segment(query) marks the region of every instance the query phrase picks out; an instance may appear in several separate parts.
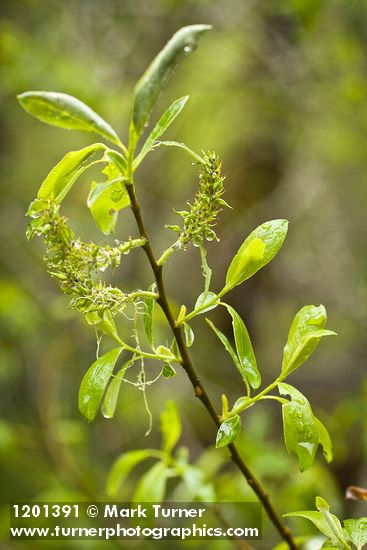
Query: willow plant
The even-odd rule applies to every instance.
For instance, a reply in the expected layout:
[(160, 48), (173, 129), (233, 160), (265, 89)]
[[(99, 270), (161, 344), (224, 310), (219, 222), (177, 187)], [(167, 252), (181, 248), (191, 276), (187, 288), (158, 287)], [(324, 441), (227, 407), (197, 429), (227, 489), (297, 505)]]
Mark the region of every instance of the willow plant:
[[(284, 381), (309, 358), (322, 337), (335, 334), (325, 329), (326, 313), (324, 306), (307, 305), (298, 312), (291, 325), (279, 374), (270, 385), (263, 387), (252, 344), (244, 322), (234, 308), (225, 301), (232, 289), (242, 284), (272, 260), (281, 248), (287, 233), (288, 224), (285, 219), (267, 220), (249, 234), (231, 261), (222, 288), (215, 292), (211, 285), (211, 271), (206, 259), (206, 242), (217, 239), (215, 229), (221, 209), (229, 207), (223, 198), (222, 162), (214, 151), (196, 153), (183, 143), (160, 140), (164, 133), (185, 107), (187, 96), (174, 101), (163, 114), (141, 145), (141, 140), (149, 124), (150, 116), (159, 95), (178, 66), (197, 46), (199, 39), (211, 29), (209, 25), (192, 25), (179, 30), (155, 58), (134, 88), (128, 144), (124, 144), (113, 128), (93, 110), (78, 99), (63, 93), (32, 91), (19, 94), (18, 99), (24, 109), (43, 122), (66, 129), (93, 132), (105, 140), (66, 154), (44, 180), (28, 211), (31, 220), (26, 237), (41, 236), (46, 246), (45, 259), (48, 271), (64, 293), (70, 295), (70, 308), (79, 311), (98, 334), (107, 336), (111, 342), (111, 349), (98, 358), (86, 372), (79, 389), (79, 411), (88, 422), (94, 420), (100, 409), (105, 417), (113, 418), (123, 380), (135, 373), (137, 386), (146, 391), (148, 360), (161, 363), (160, 375), (163, 379), (174, 376), (178, 367), (184, 369), (198, 397), (211, 417), (217, 429), (216, 447), (227, 447), (232, 459), (260, 500), (270, 519), (289, 548), (296, 549), (297, 545), (289, 529), (283, 522), (267, 493), (241, 456), (235, 441), (241, 429), (241, 414), (261, 400), (272, 399), (281, 404), (286, 448), (297, 456), (301, 472), (312, 466), (318, 446), (322, 446), (327, 462), (332, 458), (331, 442), (326, 428), (314, 415), (310, 404), (304, 394)], [(198, 168), (198, 190), (185, 211), (177, 212), (179, 223), (166, 227), (175, 234), (172, 244), (158, 255), (153, 251), (136, 193), (135, 174), (149, 153), (162, 146), (176, 147), (187, 153)], [(225, 308), (232, 321), (234, 345), (207, 317), (207, 322), (227, 351), (242, 380), (237, 401), (231, 406), (223, 393), (221, 413), (216, 410), (194, 366), (188, 351), (194, 340), (194, 333), (190, 323), (193, 318), (210, 312), (219, 307)], [(136, 221), (138, 235), (113, 246), (84, 242), (74, 234), (61, 210), (61, 205), (78, 178), (92, 167), (101, 167), (101, 182), (92, 181), (86, 205), (103, 235), (114, 233), (120, 211), (129, 207)], [(199, 251), (203, 275), (203, 289), (190, 311), (183, 305), (176, 313), (167, 296), (163, 276), (163, 267), (179, 251), (185, 251), (192, 245)], [(101, 273), (119, 266), (122, 256), (141, 248), (151, 266), (154, 280), (145, 288), (128, 289), (112, 286)], [(157, 342), (154, 315), (156, 306), (161, 307), (172, 334), (172, 345)], [(123, 339), (118, 328), (117, 319), (132, 325), (132, 339)], [(164, 463), (154, 474), (165, 478)]]

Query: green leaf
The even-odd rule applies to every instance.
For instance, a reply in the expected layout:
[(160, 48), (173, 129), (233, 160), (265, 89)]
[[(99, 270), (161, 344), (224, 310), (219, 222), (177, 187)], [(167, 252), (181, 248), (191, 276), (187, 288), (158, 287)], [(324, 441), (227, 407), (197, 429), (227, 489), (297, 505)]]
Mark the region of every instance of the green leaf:
[(198, 162), (201, 164), (205, 164), (205, 163), (204, 159), (197, 154), (193, 150), (183, 143), (178, 142), (174, 141), (157, 141), (154, 148), (160, 147), (161, 145), (171, 147), (176, 147), (184, 150), (185, 151)]
[(170, 360), (174, 360), (175, 358), (171, 350), (165, 346), (163, 345), (159, 345), (155, 350), (156, 354), (157, 354), (167, 359), (168, 363)]
[(344, 521), (344, 526), (349, 536), (351, 541), (357, 548), (357, 550), (360, 550), (363, 546), (367, 544), (367, 517), (363, 517), (358, 519), (348, 519)]
[(282, 369), (282, 374), (288, 375), (302, 365), (314, 351), (322, 337), (336, 334), (328, 330), (324, 330), (327, 318), (326, 311), (323, 305), (317, 306), (309, 305), (303, 307), (296, 315), (292, 323), (288, 336), (288, 340), (284, 349)]
[(105, 153), (104, 157), (115, 166), (115, 167), (122, 175), (126, 175), (127, 169), (127, 163), (125, 157), (118, 152), (113, 150), (108, 149)]
[(185, 96), (173, 102), (171, 105), (165, 112), (159, 120), (145, 142), (140, 152), (136, 158), (133, 165), (134, 170), (137, 168), (144, 158), (149, 152), (152, 148), (154, 144), (163, 134), (179, 114), (182, 110), (188, 100), (189, 96)]
[(74, 97), (67, 94), (61, 93), (38, 91), (29, 91), (16, 96), (23, 108), (32, 115), (45, 123), (67, 129), (76, 130), (80, 130), (97, 133), (116, 144), (120, 144), (120, 141), (116, 133), (109, 124), (89, 107), (81, 101)]
[[(214, 293), (210, 291), (209, 292), (205, 292), (201, 293), (197, 299), (194, 309), (195, 310), (203, 307), (200, 312), (201, 313), (203, 313), (211, 310), (215, 308), (219, 305), (220, 298)], [(203, 308), (208, 303), (208, 307)]]
[(119, 394), (123, 378), (128, 367), (133, 363), (130, 359), (123, 365), (112, 379), (108, 386), (104, 396), (102, 405), (101, 410), (103, 416), (109, 419), (113, 418), (116, 410), (118, 399)]
[[(45, 179), (40, 188), (36, 198), (42, 201), (51, 200), (60, 203), (67, 194), (79, 176), (87, 169), (95, 163), (101, 162), (101, 160), (91, 160), (95, 153), (105, 149), (105, 145), (97, 143), (77, 151), (72, 151), (66, 154), (63, 158), (52, 170)], [(39, 201), (34, 201), (26, 214), (31, 216), (37, 213)]]
[(192, 329), (188, 323), (183, 323), (183, 324), (185, 339), (187, 347), (191, 347), (194, 341), (195, 337), (194, 333)]
[(84, 317), (87, 323), (93, 326), (98, 330), (104, 334), (111, 335), (116, 341), (119, 338), (115, 322), (110, 309), (105, 309), (102, 315), (97, 311), (91, 311), (84, 313)]
[(232, 318), (232, 323), (236, 347), (237, 353), (242, 369), (241, 375), (245, 381), (247, 379), (253, 389), (257, 389), (261, 384), (261, 376), (258, 370), (255, 356), (247, 329), (243, 321), (237, 312), (232, 307), (227, 304), (224, 304)]
[[(144, 307), (144, 325), (145, 333), (149, 342), (151, 346), (154, 346), (153, 334), (154, 318), (154, 313), (155, 299), (150, 297), (146, 297), (143, 299)], [(156, 292), (156, 284), (154, 283), (147, 289), (152, 292)]]
[(206, 321), (210, 327), (215, 333), (231, 357), (236, 367), (242, 376), (243, 370), (243, 368), (237, 355), (226, 336), (218, 329), (215, 326), (210, 320), (206, 318)]
[(87, 205), (90, 210), (92, 215), (98, 226), (104, 234), (109, 234), (115, 231), (116, 224), (118, 216), (118, 212), (130, 204), (130, 199), (124, 183), (124, 178), (120, 175), (118, 170), (113, 164), (109, 164), (101, 172), (108, 177), (105, 181), (100, 183), (92, 182), (89, 195), (87, 201)]
[(145, 72), (136, 85), (134, 91), (134, 100), (132, 117), (136, 134), (139, 136), (148, 122), (150, 114), (161, 91), (167, 83), (175, 71), (178, 66), (188, 54), (196, 48), (199, 38), (212, 28), (208, 25), (192, 25), (182, 28), (176, 32), (163, 49), (156, 57)]
[(270, 262), (277, 253), (281, 247), (287, 234), (288, 224), (287, 220), (281, 219), (266, 222), (255, 229), (246, 239), (239, 249), (232, 261), (227, 272), (225, 289), (229, 290), (245, 281), (256, 273), (260, 269)]
[(121, 347), (117, 347), (97, 359), (87, 371), (83, 378), (79, 389), (78, 400), (79, 410), (83, 417), (89, 422), (93, 420), (97, 415), (102, 398), (109, 380), (111, 376), (118, 358), (123, 348)]
[(295, 512), (284, 514), (284, 517), (301, 517), (309, 520), (316, 526), (318, 530), (329, 538), (334, 542), (335, 537), (333, 531), (328, 524), (325, 519), (322, 513), (317, 511), (298, 511), (300, 512)]
[(322, 544), (321, 549), (336, 550), (345, 550), (346, 548), (350, 548), (348, 544), (348, 546), (345, 545), (347, 544), (334, 542), (330, 539), (328, 539)]
[(163, 376), (167, 379), (168, 379), (176, 375), (176, 372), (173, 366), (169, 363), (165, 363), (162, 372)]
[(161, 412), (160, 419), (160, 427), (162, 434), (163, 439), (162, 446), (163, 451), (170, 454), (173, 448), (177, 442), (181, 434), (181, 423), (179, 413), (175, 403), (171, 400), (168, 400), (165, 406), (165, 409)]
[(216, 440), (216, 448), (220, 448), (228, 445), (234, 441), (237, 437), (241, 429), (241, 420), (240, 416), (236, 414), (236, 415), (230, 417), (221, 424), (218, 430)]
[(288, 384), (283, 383), (279, 383), (278, 387), (280, 395), (291, 395), (291, 401), (282, 405), (284, 436), (286, 446), (289, 453), (293, 452), (298, 456), (300, 472), (303, 472), (311, 466), (314, 460), (319, 441), (317, 429), (310, 404), (303, 394)]
[(120, 488), (121, 487), (131, 471), (136, 465), (145, 460), (152, 457), (160, 458), (160, 453), (153, 449), (148, 449), (144, 450), (136, 450), (125, 453), (119, 457), (113, 465), (108, 475), (106, 489), (108, 496), (115, 496)]
[(319, 443), (323, 448), (323, 453), (327, 462), (330, 463), (333, 458), (333, 452), (331, 439), (329, 434), (326, 428), (322, 422), (318, 418), (314, 417), (316, 427), (318, 434), (318, 439)]
[(166, 489), (166, 485), (168, 478), (173, 477), (176, 473), (170, 468), (168, 468), (166, 464), (162, 462), (158, 462), (148, 470), (141, 478), (134, 495), (133, 501), (137, 503), (146, 502), (152, 502), (159, 503), (163, 501)]
[(325, 522), (328, 526), (329, 534), (325, 533), (333, 542), (338, 543), (345, 543), (345, 545), (348, 549), (349, 545), (346, 542), (341, 524), (338, 518), (334, 515), (330, 513), (330, 507), (328, 503), (324, 499), (320, 497), (316, 497), (316, 507), (320, 512), (323, 516)]
[[(310, 520), (317, 528), (323, 534), (331, 541), (335, 548), (351, 548), (345, 539), (342, 527), (337, 517), (329, 512), (330, 509), (328, 503), (320, 497), (316, 497), (316, 506), (319, 511), (301, 511), (284, 514), (284, 517), (301, 517)], [(325, 547), (329, 548), (334, 547), (329, 544)]]

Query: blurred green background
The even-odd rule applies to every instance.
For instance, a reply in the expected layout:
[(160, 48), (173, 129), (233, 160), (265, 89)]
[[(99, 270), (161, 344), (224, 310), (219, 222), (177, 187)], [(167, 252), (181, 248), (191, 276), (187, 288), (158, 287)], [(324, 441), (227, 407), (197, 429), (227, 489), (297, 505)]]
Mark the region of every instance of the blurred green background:
[[(315, 412), (329, 428), (335, 447), (335, 461), (328, 467), (321, 456), (309, 472), (299, 474), (295, 457), (287, 455), (282, 440), (281, 414), (277, 404), (265, 403), (243, 419), (242, 451), (246, 459), (263, 480), (281, 512), (312, 508), (316, 494), (324, 496), (343, 517), (366, 514), (366, 507), (342, 500), (347, 485), (367, 485), (366, 456), (366, 358), (367, 194), (367, 3), (354, 0), (284, 0), (280, 3), (257, 0), (73, 0), (2, 0), (0, 10), (0, 159), (1, 166), (0, 281), (0, 368), (1, 396), (0, 447), (2, 516), (0, 530), (7, 537), (7, 503), (12, 500), (63, 500), (105, 498), (105, 477), (116, 456), (130, 449), (160, 446), (159, 415), (165, 400), (173, 397), (181, 411), (184, 429), (180, 443), (190, 449), (191, 461), (200, 464), (220, 500), (254, 499), (232, 464), (225, 463), (226, 452), (212, 450), (215, 431), (201, 404), (196, 402), (184, 373), (152, 385), (147, 393), (154, 420), (152, 433), (144, 439), (148, 423), (141, 392), (127, 383), (123, 386), (116, 418), (87, 425), (77, 413), (77, 392), (81, 378), (96, 356), (94, 334), (79, 315), (66, 309), (67, 301), (44, 270), (42, 242), (25, 240), (26, 210), (46, 174), (67, 151), (94, 142), (91, 136), (46, 126), (25, 114), (16, 102), (16, 94), (28, 90), (62, 91), (83, 99), (126, 137), (133, 85), (156, 53), (181, 25), (210, 22), (215, 28), (201, 42), (198, 51), (183, 64), (159, 102), (152, 121), (173, 100), (188, 93), (191, 101), (166, 135), (197, 149), (214, 149), (221, 155), (226, 179), (226, 199), (235, 209), (223, 211), (218, 231), (221, 241), (208, 245), (208, 258), (214, 272), (213, 289), (220, 289), (229, 261), (246, 235), (264, 220), (283, 217), (290, 220), (289, 234), (281, 252), (273, 262), (227, 298), (246, 320), (265, 382), (271, 382), (280, 368), (282, 351), (291, 320), (301, 305), (323, 303), (329, 312), (328, 325), (339, 337), (322, 342), (316, 354), (289, 380), (309, 397)], [(156, 251), (172, 242), (172, 234), (163, 228), (165, 223), (178, 223), (172, 208), (182, 210), (195, 191), (198, 178), (188, 156), (168, 147), (152, 154), (137, 174), (137, 189)], [(191, 354), (217, 406), (224, 390), (232, 402), (244, 392), (240, 378), (201, 317), (192, 324), (197, 337)], [(172, 258), (166, 269), (167, 287), (174, 302), (191, 307), (202, 288), (198, 251), (191, 249)], [(103, 242), (85, 205), (89, 179), (75, 187), (63, 208), (81, 237)], [(125, 258), (113, 279), (127, 288), (150, 285), (152, 279), (143, 254), (138, 251)], [(137, 234), (129, 212), (122, 211), (116, 235), (122, 239)], [(221, 311), (211, 316), (222, 331), (231, 335), (230, 318)], [(265, 521), (266, 537), (256, 548), (269, 548), (278, 537)], [(132, 474), (119, 499), (130, 500), (137, 478)], [(68, 541), (68, 547), (98, 548), (107, 543)], [(46, 543), (11, 543), (11, 547), (45, 547)], [(299, 534), (309, 532), (305, 521), (293, 524)], [(174, 498), (177, 486), (170, 487), (167, 498)], [(151, 543), (135, 543), (131, 547), (151, 547)]]

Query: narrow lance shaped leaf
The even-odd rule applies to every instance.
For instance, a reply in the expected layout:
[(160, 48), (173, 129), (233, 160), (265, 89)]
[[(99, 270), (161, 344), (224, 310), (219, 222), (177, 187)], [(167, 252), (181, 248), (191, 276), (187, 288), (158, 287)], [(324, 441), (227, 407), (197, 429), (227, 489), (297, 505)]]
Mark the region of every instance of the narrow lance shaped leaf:
[(108, 386), (104, 396), (102, 405), (101, 409), (102, 415), (106, 418), (110, 419), (114, 417), (116, 411), (119, 394), (123, 378), (128, 367), (133, 363), (130, 359), (123, 365), (112, 379)]
[(134, 170), (137, 168), (144, 158), (147, 155), (154, 145), (154, 144), (164, 133), (170, 125), (180, 113), (184, 107), (189, 97), (190, 96), (185, 96), (173, 102), (171, 105), (165, 112), (159, 120), (145, 142), (140, 152), (134, 162), (133, 166)]
[(194, 333), (191, 327), (188, 323), (183, 323), (184, 332), (185, 338), (185, 340), (187, 347), (191, 347), (194, 341), (195, 337)]
[(210, 327), (215, 333), (231, 357), (236, 367), (242, 376), (243, 376), (244, 371), (239, 359), (236, 354), (227, 337), (218, 329), (215, 326), (210, 320), (206, 318), (206, 321)]
[(180, 437), (181, 433), (181, 422), (177, 407), (173, 400), (169, 400), (166, 404), (164, 409), (161, 413), (160, 418), (160, 427), (162, 434), (163, 439), (162, 444), (162, 450), (167, 453), (170, 453)]
[(284, 436), (285, 442), (288, 452), (294, 452), (298, 458), (300, 471), (303, 472), (311, 466), (314, 460), (319, 441), (317, 429), (311, 407), (308, 401), (303, 394), (288, 384), (283, 383), (279, 383), (278, 387), (280, 395), (291, 395), (291, 401), (282, 405)]
[(220, 299), (216, 294), (210, 291), (206, 292), (201, 293), (197, 299), (194, 310), (196, 310), (200, 308), (200, 313), (203, 313), (211, 310), (216, 308), (219, 305)]
[(98, 412), (102, 398), (109, 380), (111, 376), (118, 358), (123, 349), (122, 347), (117, 347), (97, 359), (87, 371), (83, 378), (79, 389), (78, 400), (79, 410), (84, 419), (90, 422), (95, 418)]
[(242, 377), (247, 380), (253, 389), (257, 389), (261, 384), (261, 376), (258, 370), (255, 356), (247, 329), (243, 321), (237, 312), (230, 306), (226, 304), (225, 306), (232, 317), (232, 323), (237, 353), (242, 369)]
[(167, 83), (177, 67), (189, 53), (196, 48), (199, 38), (209, 30), (211, 29), (211, 25), (192, 25), (182, 28), (176, 32), (163, 49), (156, 57), (136, 85), (134, 92), (134, 100), (132, 117), (136, 135), (139, 136), (148, 122), (150, 114), (161, 91)]
[(236, 414), (230, 417), (222, 423), (218, 430), (216, 440), (216, 447), (219, 448), (226, 446), (233, 442), (237, 437), (241, 429), (241, 420), (240, 416)]
[[(154, 298), (147, 297), (143, 299), (144, 307), (144, 312), (143, 310), (144, 318), (144, 325), (145, 333), (149, 342), (151, 346), (154, 346), (153, 332), (154, 320), (154, 312), (155, 302)], [(154, 283), (147, 289), (152, 292), (156, 292), (156, 284)]]
[(112, 142), (116, 144), (121, 144), (118, 136), (111, 126), (99, 115), (83, 102), (72, 96), (64, 93), (60, 93), (40, 91), (28, 91), (17, 96), (20, 103), (23, 108), (32, 115), (45, 123), (66, 129), (87, 131), (99, 134)]
[(229, 267), (227, 272), (225, 288), (223, 290), (227, 291), (240, 284), (255, 274), (260, 269), (270, 262), (277, 253), (281, 247), (287, 234), (288, 224), (287, 220), (281, 219), (266, 222), (255, 229), (245, 240), (234, 257)]
[(293, 321), (288, 335), (288, 339), (284, 350), (282, 368), (282, 373), (286, 376), (301, 366), (310, 356), (316, 348), (321, 338), (325, 336), (335, 335), (335, 332), (324, 329), (327, 318), (326, 311), (323, 305), (318, 306), (308, 305), (302, 308), (296, 315)]
[(87, 169), (94, 164), (103, 161), (99, 160), (92, 160), (92, 158), (98, 151), (105, 150), (106, 147), (103, 144), (97, 143), (77, 151), (72, 151), (66, 154), (63, 158), (51, 171), (43, 182), (38, 192), (36, 201), (32, 203), (26, 215), (32, 216), (37, 215), (38, 211), (43, 210), (44, 205), (44, 201), (51, 200), (60, 204), (80, 175)]
[(143, 461), (149, 458), (161, 458), (161, 453), (154, 449), (146, 449), (142, 450), (136, 450), (125, 453), (118, 458), (113, 465), (109, 473), (107, 478), (106, 491), (109, 496), (115, 496), (120, 488), (121, 487), (133, 468)]
[(171, 141), (157, 141), (155, 145), (155, 148), (162, 146), (160, 145), (171, 147), (175, 147), (183, 150), (187, 152), (191, 157), (195, 159), (195, 161), (201, 164), (205, 164), (205, 163), (204, 159), (185, 144), (181, 142)]

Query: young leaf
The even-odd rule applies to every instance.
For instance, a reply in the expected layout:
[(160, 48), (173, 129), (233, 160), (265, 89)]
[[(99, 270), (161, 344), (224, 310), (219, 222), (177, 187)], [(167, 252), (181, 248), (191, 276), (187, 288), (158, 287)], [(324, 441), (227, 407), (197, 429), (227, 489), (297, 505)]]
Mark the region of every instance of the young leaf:
[(319, 510), (329, 527), (330, 532), (329, 537), (333, 542), (346, 543), (345, 545), (348, 549), (349, 546), (346, 542), (341, 524), (338, 518), (334, 515), (330, 513), (330, 507), (328, 503), (324, 499), (320, 497), (316, 497), (316, 508)]
[(176, 32), (163, 49), (156, 57), (135, 86), (134, 93), (133, 115), (132, 115), (135, 131), (138, 137), (148, 122), (150, 114), (161, 91), (167, 83), (177, 67), (189, 53), (196, 48), (199, 38), (212, 28), (208, 25), (192, 25), (182, 28)]
[(332, 444), (330, 436), (326, 428), (322, 422), (318, 418), (314, 417), (314, 419), (318, 435), (319, 444), (323, 447), (323, 453), (327, 462), (329, 463), (333, 460), (333, 455)]
[[(154, 316), (154, 310), (155, 302), (154, 298), (147, 297), (143, 299), (144, 307), (144, 312), (143, 310), (144, 318), (144, 325), (145, 333), (149, 342), (151, 346), (154, 346), (153, 336)], [(156, 292), (156, 286), (154, 282), (148, 290), (152, 292)]]
[(41, 91), (29, 91), (16, 96), (23, 108), (32, 115), (45, 123), (67, 129), (76, 130), (80, 130), (97, 133), (116, 144), (120, 144), (120, 141), (116, 133), (109, 124), (89, 107), (81, 101), (74, 97), (67, 94)]
[(127, 368), (131, 365), (132, 361), (130, 360), (123, 365), (112, 379), (108, 386), (104, 396), (102, 405), (101, 410), (103, 416), (109, 419), (113, 418), (116, 410), (121, 384)]
[(171, 350), (170, 349), (163, 345), (159, 345), (155, 350), (156, 353), (164, 358), (169, 362), (170, 360), (174, 360), (175, 358)]
[(152, 148), (156, 140), (158, 140), (163, 134), (179, 114), (185, 105), (187, 101), (189, 96), (185, 96), (173, 102), (171, 105), (165, 112), (159, 120), (145, 142), (140, 152), (136, 158), (133, 166), (135, 170), (139, 165)]
[(300, 472), (303, 472), (311, 466), (314, 460), (318, 445), (319, 440), (318, 433), (311, 407), (307, 399), (298, 390), (287, 384), (279, 383), (278, 387), (280, 395), (291, 395), (291, 401), (282, 405), (284, 436), (286, 446), (289, 453), (293, 452), (298, 456)]
[(194, 337), (194, 333), (192, 329), (188, 323), (183, 323), (183, 324), (185, 339), (187, 347), (191, 347), (194, 341), (195, 335)]
[(102, 315), (96, 311), (92, 311), (84, 313), (84, 317), (87, 323), (95, 327), (99, 331), (103, 333), (112, 336), (116, 341), (119, 338), (115, 322), (110, 309), (105, 309)]
[(138, 503), (145, 502), (152, 502), (159, 503), (163, 501), (165, 493), (167, 480), (175, 474), (174, 470), (168, 468), (166, 464), (162, 462), (158, 462), (148, 470), (141, 478), (134, 495), (133, 501)]
[(348, 519), (343, 522), (346, 530), (349, 536), (351, 541), (357, 548), (357, 550), (361, 550), (363, 546), (367, 544), (367, 517), (363, 517), (358, 519)]
[[(115, 231), (119, 211), (130, 204), (130, 199), (125, 186), (121, 177), (115, 179), (111, 179), (112, 175), (103, 183), (92, 182), (89, 194), (87, 200), (87, 205), (90, 210), (93, 217), (101, 231), (107, 235)], [(109, 171), (114, 174), (116, 169)], [(106, 169), (102, 171), (106, 173)]]
[(342, 527), (338, 518), (334, 515), (330, 513), (330, 508), (327, 502), (320, 497), (316, 497), (316, 506), (319, 511), (301, 511), (284, 514), (284, 517), (302, 517), (311, 521), (319, 530), (322, 533), (330, 539), (330, 545), (329, 543), (324, 547), (329, 548), (351, 548), (345, 538)]
[(232, 323), (236, 347), (237, 355), (240, 361), (242, 368), (242, 377), (247, 380), (253, 389), (257, 389), (261, 384), (261, 376), (258, 370), (256, 360), (249, 335), (246, 327), (243, 321), (237, 312), (230, 306), (226, 304), (225, 306), (232, 317)]
[(210, 320), (206, 318), (206, 321), (210, 327), (215, 333), (231, 357), (236, 367), (240, 373), (243, 378), (244, 371), (239, 359), (236, 354), (236, 353), (230, 343), (226, 336), (218, 329), (215, 326)]
[(282, 373), (287, 376), (302, 365), (306, 361), (316, 348), (322, 336), (335, 335), (333, 331), (324, 330), (327, 318), (325, 309), (323, 305), (317, 306), (309, 305), (303, 307), (296, 315), (292, 323), (288, 336), (288, 340), (284, 349), (282, 369)]
[(205, 162), (203, 158), (193, 151), (193, 150), (183, 143), (178, 142), (174, 141), (159, 141), (155, 143), (155, 148), (159, 147), (162, 145), (170, 147), (176, 147), (181, 149), (185, 151), (199, 163), (201, 164), (205, 164)]
[(169, 363), (165, 363), (162, 372), (163, 376), (167, 379), (168, 379), (176, 375), (176, 372), (173, 366)]
[(216, 440), (216, 448), (220, 448), (228, 445), (234, 441), (237, 437), (240, 431), (241, 427), (241, 420), (240, 416), (236, 414), (236, 415), (230, 417), (221, 424), (218, 430)]
[(173, 448), (177, 442), (181, 434), (181, 423), (179, 414), (175, 402), (169, 399), (166, 404), (164, 409), (161, 413), (160, 418), (160, 427), (162, 434), (163, 439), (162, 446), (162, 450), (167, 453), (170, 454)]
[(113, 465), (108, 475), (106, 487), (107, 494), (110, 496), (115, 496), (129, 474), (136, 465), (145, 460), (152, 457), (161, 458), (161, 453), (154, 449), (147, 449), (145, 450), (137, 450), (128, 452), (120, 456)]
[(127, 163), (125, 157), (118, 152), (117, 151), (108, 149), (105, 153), (104, 157), (107, 161), (112, 163), (119, 172), (122, 175), (126, 175), (127, 169)]
[(341, 550), (350, 549), (350, 547), (348, 544), (346, 547), (346, 543), (333, 542), (332, 539), (328, 539), (322, 544), (321, 549), (336, 550)]
[[(200, 312), (201, 313), (203, 313), (211, 310), (215, 308), (216, 308), (219, 303), (220, 299), (216, 294), (210, 291), (209, 292), (205, 292), (201, 293), (197, 299), (194, 309), (195, 310), (203, 307)], [(208, 307), (203, 308), (208, 303)]]
[(229, 290), (245, 281), (272, 260), (281, 247), (287, 234), (288, 224), (287, 220), (281, 219), (266, 222), (255, 229), (245, 240), (234, 257), (229, 267), (227, 272), (225, 289)]
[(79, 410), (83, 417), (90, 423), (97, 415), (102, 398), (109, 380), (111, 376), (118, 358), (123, 348), (121, 347), (117, 347), (97, 359), (87, 371), (83, 378), (79, 389), (78, 400)]
[[(88, 168), (97, 162), (101, 162), (100, 160), (94, 161), (91, 160), (95, 153), (106, 148), (103, 144), (97, 143), (77, 151), (72, 151), (66, 154), (63, 158), (52, 170), (45, 179), (40, 188), (37, 195), (37, 199), (44, 200), (52, 200), (60, 204), (79, 176)], [(35, 204), (28, 209), (27, 215), (33, 216), (37, 211), (37, 200)]]
[[(310, 520), (317, 528), (317, 529), (331, 540), (333, 544), (339, 544), (334, 534), (334, 530), (331, 528), (321, 512), (317, 511), (301, 511), (297, 512), (293, 512), (284, 514), (284, 517), (301, 517)], [(345, 543), (341, 548), (346, 548)]]

